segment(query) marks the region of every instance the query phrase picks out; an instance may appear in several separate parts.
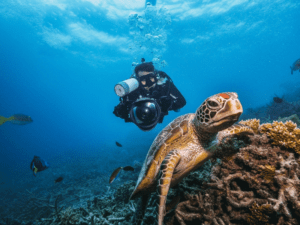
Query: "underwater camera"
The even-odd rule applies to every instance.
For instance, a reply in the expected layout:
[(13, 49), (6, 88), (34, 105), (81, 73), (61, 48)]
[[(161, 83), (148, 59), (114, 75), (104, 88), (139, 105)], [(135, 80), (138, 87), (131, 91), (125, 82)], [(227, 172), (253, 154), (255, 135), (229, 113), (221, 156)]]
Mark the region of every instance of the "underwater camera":
[(142, 130), (144, 131), (148, 131), (154, 128), (158, 122), (160, 118), (161, 114), (161, 109), (159, 105), (154, 98), (142, 98), (137, 100), (132, 104), (130, 111), (130, 117), (133, 122)]

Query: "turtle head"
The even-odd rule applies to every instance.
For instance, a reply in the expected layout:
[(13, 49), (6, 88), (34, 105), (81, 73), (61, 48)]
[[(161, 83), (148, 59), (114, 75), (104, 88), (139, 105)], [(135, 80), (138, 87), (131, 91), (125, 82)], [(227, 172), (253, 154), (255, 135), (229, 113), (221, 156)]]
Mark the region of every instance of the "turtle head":
[(196, 129), (201, 132), (210, 133), (216, 133), (229, 127), (239, 120), (239, 118), (243, 111), (243, 109), (238, 97), (237, 93), (233, 92), (225, 92), (227, 93), (222, 93), (214, 95), (206, 99), (197, 110), (194, 118), (193, 123)]

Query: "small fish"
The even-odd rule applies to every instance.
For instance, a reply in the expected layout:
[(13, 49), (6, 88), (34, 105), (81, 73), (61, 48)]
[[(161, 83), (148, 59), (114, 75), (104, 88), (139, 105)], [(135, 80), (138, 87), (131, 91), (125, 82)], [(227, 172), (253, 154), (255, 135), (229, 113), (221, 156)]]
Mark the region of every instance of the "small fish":
[(0, 117), (0, 125), (4, 124), (6, 122), (10, 122), (14, 124), (21, 125), (25, 125), (30, 123), (33, 122), (33, 121), (30, 116), (25, 115), (21, 114), (16, 114), (8, 118), (1, 116)]
[(113, 171), (113, 172), (110, 177), (109, 181), (110, 185), (118, 176), (119, 175), (121, 170), (128, 171), (134, 171), (134, 168), (130, 166), (127, 166), (123, 167), (119, 167)]
[(116, 144), (118, 147), (122, 147), (122, 145), (118, 142), (116, 142)]
[(126, 166), (122, 169), (125, 171), (134, 171), (134, 168), (130, 166)]
[(291, 67), (290, 65), (291, 70), (291, 74), (293, 74), (293, 71), (295, 71), (299, 70), (300, 73), (300, 59), (299, 59), (295, 61)]
[(48, 167), (49, 169), (49, 164), (44, 160), (38, 156), (34, 156), (34, 157), (30, 165), (30, 169), (33, 171), (33, 175), (36, 176), (37, 173), (47, 169)]
[(283, 99), (278, 97), (273, 97), (273, 101), (276, 103), (282, 103), (283, 101)]
[(63, 179), (63, 177), (58, 177), (55, 181), (55, 183), (61, 182)]
[(110, 179), (109, 180), (109, 184), (110, 184), (115, 180), (122, 168), (123, 167), (118, 167), (120, 168), (115, 169), (111, 175)]

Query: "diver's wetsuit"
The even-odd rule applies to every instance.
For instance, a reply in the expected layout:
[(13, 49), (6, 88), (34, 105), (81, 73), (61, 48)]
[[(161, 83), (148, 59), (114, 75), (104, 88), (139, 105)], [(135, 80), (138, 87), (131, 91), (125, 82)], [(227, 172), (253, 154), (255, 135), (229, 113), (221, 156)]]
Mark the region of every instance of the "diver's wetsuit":
[(125, 122), (132, 122), (129, 116), (129, 112), (131, 108), (133, 102), (135, 102), (139, 97), (139, 96), (152, 98), (156, 99), (157, 103), (161, 106), (161, 114), (160, 118), (158, 122), (162, 123), (164, 116), (168, 115), (168, 111), (173, 110), (178, 110), (187, 104), (185, 99), (176, 87), (171, 79), (165, 72), (161, 71), (157, 71), (160, 78), (167, 78), (166, 82), (160, 85), (156, 84), (155, 88), (151, 88), (149, 92), (148, 92), (140, 86), (135, 90), (122, 98), (120, 98), (120, 102), (114, 109), (113, 113), (117, 116), (125, 120)]

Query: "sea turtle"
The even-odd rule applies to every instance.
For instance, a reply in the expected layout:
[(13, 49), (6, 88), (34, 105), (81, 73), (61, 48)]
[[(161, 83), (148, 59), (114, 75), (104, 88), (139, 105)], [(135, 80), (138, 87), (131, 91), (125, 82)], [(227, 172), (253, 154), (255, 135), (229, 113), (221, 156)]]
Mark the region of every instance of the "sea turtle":
[(213, 156), (213, 154), (220, 142), (231, 135), (245, 133), (249, 134), (254, 132), (249, 127), (242, 125), (233, 125), (239, 118), (243, 111), (241, 104), (236, 93), (232, 92), (227, 92), (214, 95), (206, 99), (197, 110), (196, 113), (185, 114), (175, 119), (157, 135), (149, 150), (138, 178), (137, 183), (130, 199), (141, 197), (136, 215), (133, 220), (133, 224), (141, 224), (144, 215), (148, 199), (151, 193), (157, 189), (159, 199), (158, 208), (158, 224), (162, 225), (165, 212), (165, 208), (166, 200), (169, 189), (177, 184), (192, 171), (196, 170), (206, 161)]

